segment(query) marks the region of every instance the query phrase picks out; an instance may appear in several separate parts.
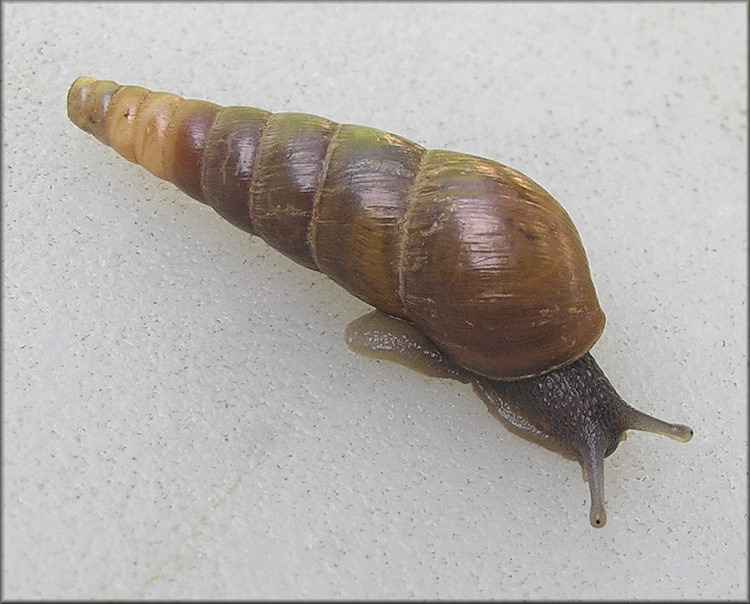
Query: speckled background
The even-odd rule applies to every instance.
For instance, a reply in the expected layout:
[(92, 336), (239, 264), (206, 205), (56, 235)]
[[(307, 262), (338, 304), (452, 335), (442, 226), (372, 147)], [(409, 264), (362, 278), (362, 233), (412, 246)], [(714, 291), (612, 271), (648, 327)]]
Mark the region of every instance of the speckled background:
[[(746, 4), (241, 4), (4, 4), (3, 9), (3, 597), (8, 598), (747, 598), (747, 35)], [(561, 200), (581, 232), (608, 325), (593, 352), (623, 396), (641, 409), (692, 425), (697, 435), (688, 445), (634, 433), (605, 465), (609, 525), (599, 532), (588, 526), (588, 491), (577, 466), (505, 432), (467, 387), (423, 377), (400, 367), (355, 356), (343, 344), (344, 325), (369, 309), (321, 275), (302, 269), (76, 129), (65, 117), (65, 91), (78, 74), (110, 79), (222, 103), (315, 113), (339, 121), (380, 127), (424, 144), (492, 157), (526, 172)]]

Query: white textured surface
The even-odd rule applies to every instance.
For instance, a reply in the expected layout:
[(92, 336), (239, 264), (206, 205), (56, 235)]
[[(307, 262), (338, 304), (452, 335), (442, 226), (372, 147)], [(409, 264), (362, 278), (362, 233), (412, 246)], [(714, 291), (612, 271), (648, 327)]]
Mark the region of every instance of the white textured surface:
[[(747, 598), (747, 238), (747, 7), (743, 4), (435, 4), (7, 4), (3, 5), (4, 74), (3, 283), (3, 585), (5, 598), (367, 598)], [(65, 118), (65, 91), (78, 74), (110, 79), (223, 103), (303, 111), (393, 131), (427, 146), (479, 153), (519, 168), (552, 192), (574, 217), (587, 250), (609, 326), (593, 352), (623, 396), (646, 411), (694, 426), (696, 437), (687, 445), (636, 433), (606, 463), (609, 526), (597, 532), (587, 524), (588, 493), (577, 466), (506, 433), (468, 389), (350, 354), (342, 341), (345, 324), (368, 309), (327, 279), (295, 265), (73, 127)]]

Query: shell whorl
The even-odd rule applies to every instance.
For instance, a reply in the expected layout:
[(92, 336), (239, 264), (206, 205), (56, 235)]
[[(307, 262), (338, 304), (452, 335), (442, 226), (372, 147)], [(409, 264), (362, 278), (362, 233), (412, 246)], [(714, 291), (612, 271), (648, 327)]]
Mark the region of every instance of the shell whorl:
[(449, 151), (430, 151), (401, 137), (370, 128), (338, 124), (317, 116), (295, 113), (273, 113), (246, 107), (228, 107), (85, 77), (76, 79), (68, 94), (68, 115), (76, 125), (159, 177), (170, 181), (189, 195), (210, 206), (236, 226), (257, 235), (301, 265), (320, 270), (357, 297), (387, 313), (409, 319), (464, 368), (497, 379), (518, 379), (568, 364), (587, 352), (602, 332), (605, 318), (598, 304), (583, 248), (569, 216), (545, 190), (523, 175), (497, 162)]

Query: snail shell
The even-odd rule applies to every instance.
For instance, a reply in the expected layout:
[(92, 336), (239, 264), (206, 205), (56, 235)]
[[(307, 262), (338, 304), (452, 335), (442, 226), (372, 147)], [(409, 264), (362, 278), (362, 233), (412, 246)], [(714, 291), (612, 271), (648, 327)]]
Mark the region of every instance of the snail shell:
[(592, 525), (604, 525), (602, 462), (629, 428), (652, 430), (685, 441), (692, 433), (688, 427), (662, 423), (633, 409), (621, 400), (588, 352), (601, 334), (606, 320), (597, 300), (583, 246), (568, 214), (543, 188), (516, 170), (490, 160), (451, 151), (429, 150), (399, 136), (361, 126), (338, 124), (315, 115), (270, 112), (247, 107), (228, 107), (81, 76), (68, 92), (68, 115), (75, 124), (124, 156), (214, 209), (233, 224), (253, 234), (305, 267), (322, 271), (349, 292), (383, 312), (351, 326), (346, 335), (351, 349), (398, 362), (429, 374), (468, 381), (493, 412), (513, 431), (581, 462), (592, 489)]
[(70, 119), (119, 153), (165, 179), (303, 265), (320, 270), (357, 297), (390, 315), (409, 319), (463, 368), (496, 379), (514, 379), (540, 374), (571, 363), (589, 351), (603, 330), (605, 317), (598, 304), (585, 253), (573, 223), (560, 205), (541, 187), (517, 171), (493, 161), (450, 151), (431, 151), (400, 137), (363, 126), (340, 125), (316, 116), (291, 113), (272, 114), (252, 108), (220, 106), (112, 82), (81, 79), (70, 89)]

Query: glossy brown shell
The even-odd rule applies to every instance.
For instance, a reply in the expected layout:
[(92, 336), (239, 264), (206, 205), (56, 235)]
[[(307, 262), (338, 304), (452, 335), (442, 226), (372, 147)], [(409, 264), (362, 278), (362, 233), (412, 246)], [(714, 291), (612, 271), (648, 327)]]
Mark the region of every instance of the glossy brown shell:
[(588, 352), (603, 330), (604, 316), (598, 304), (583, 246), (567, 213), (545, 190), (519, 172), (493, 161), (460, 153), (428, 150), (401, 137), (366, 127), (338, 124), (316, 116), (292, 113), (273, 114), (248, 107), (226, 107), (90, 78), (78, 78), (68, 93), (68, 113), (72, 121), (131, 161), (137, 161), (158, 177), (167, 179), (244, 230), (257, 235), (301, 265), (322, 271), (357, 297), (389, 314), (410, 320), (460, 366), (485, 376), (507, 380), (540, 374), (571, 363)]

